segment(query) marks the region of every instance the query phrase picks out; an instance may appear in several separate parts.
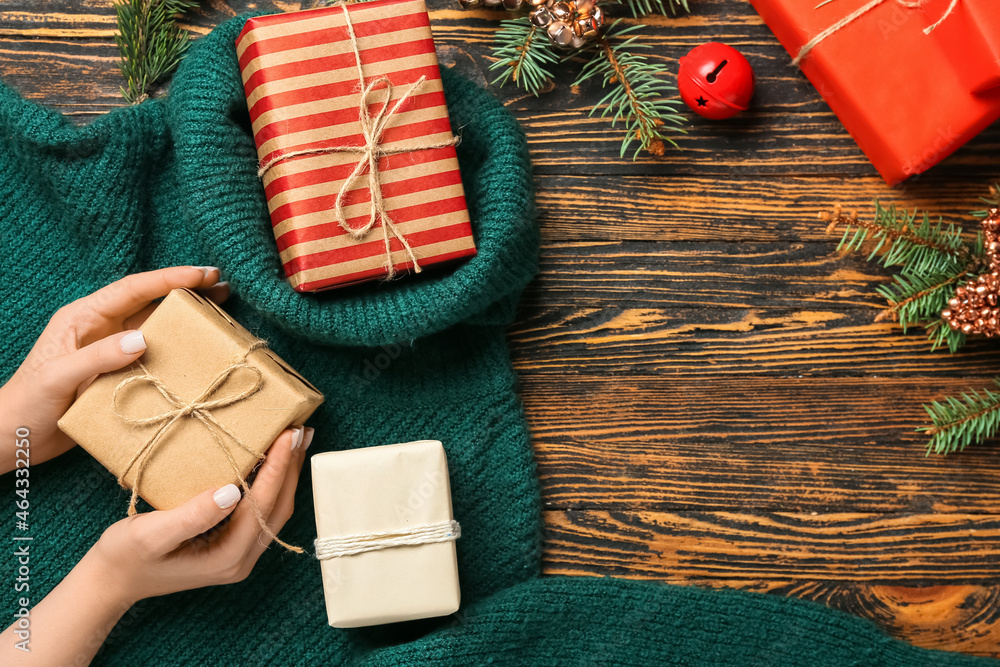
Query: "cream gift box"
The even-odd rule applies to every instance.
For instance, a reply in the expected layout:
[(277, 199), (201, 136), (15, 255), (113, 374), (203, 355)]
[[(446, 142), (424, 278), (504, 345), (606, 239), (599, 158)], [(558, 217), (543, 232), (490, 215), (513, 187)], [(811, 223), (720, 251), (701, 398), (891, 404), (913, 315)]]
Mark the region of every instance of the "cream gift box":
[(419, 441), (415, 442), (316, 454), (311, 460), (317, 533), (316, 554), (320, 560), (329, 625), (340, 628), (360, 627), (449, 615), (459, 609), (460, 597), (455, 540), (461, 532), (453, 518), (446, 455), (440, 441)]

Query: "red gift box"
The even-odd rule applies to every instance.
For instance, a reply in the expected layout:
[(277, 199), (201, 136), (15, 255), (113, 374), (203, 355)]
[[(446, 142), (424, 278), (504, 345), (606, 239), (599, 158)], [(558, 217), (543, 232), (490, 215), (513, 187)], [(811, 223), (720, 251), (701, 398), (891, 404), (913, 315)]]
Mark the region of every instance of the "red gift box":
[(303, 11), (249, 19), (235, 41), (272, 224), (286, 274), (297, 292), (312, 292), (385, 277), (472, 255), (476, 253), (427, 11), (423, 0), (385, 0)]
[[(923, 32), (947, 12), (951, 0), (934, 0), (917, 7), (894, 0), (835, 0), (819, 5), (801, 0), (750, 0), (787, 51), (795, 57), (812, 40), (860, 10), (867, 11), (835, 30), (805, 53), (798, 64), (885, 180), (891, 185), (922, 172), (954, 152), (1000, 116), (1000, 85), (974, 92), (972, 79), (981, 80), (990, 69), (986, 45), (996, 46), (995, 37), (976, 31), (977, 40), (949, 29), (948, 21), (956, 20), (956, 28), (970, 12), (996, 15), (996, 0), (961, 0), (930, 34)], [(964, 77), (959, 65), (974, 60), (981, 64), (975, 77)]]
[[(944, 45), (950, 57), (954, 70), (965, 87), (974, 92), (982, 92), (1000, 85), (1000, 4), (996, 0), (960, 1), (949, 11), (951, 0), (935, 0), (921, 7), (926, 19), (934, 28), (931, 34)], [(948, 48), (953, 44), (965, 44), (965, 48)], [(944, 13), (949, 14), (942, 20)]]

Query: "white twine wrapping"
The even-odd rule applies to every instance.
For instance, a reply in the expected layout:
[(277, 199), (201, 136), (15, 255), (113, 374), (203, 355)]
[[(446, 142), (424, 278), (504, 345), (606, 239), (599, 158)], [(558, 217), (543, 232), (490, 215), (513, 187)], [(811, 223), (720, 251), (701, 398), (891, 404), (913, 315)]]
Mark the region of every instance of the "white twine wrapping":
[(321, 560), (354, 555), (371, 551), (402, 546), (410, 546), (452, 541), (461, 537), (461, 527), (454, 519), (405, 529), (349, 535), (315, 540), (316, 558)]
[[(832, 25), (809, 40), (799, 51), (792, 61), (797, 67), (813, 48), (830, 36), (888, 0), (871, 0), (871, 1)], [(929, 34), (951, 15), (956, 7), (959, 0), (951, 0), (950, 4), (938, 21), (923, 30), (924, 34)], [(909, 9), (921, 8), (929, 0), (895, 0), (899, 5)], [(816, 6), (818, 8), (834, 0), (826, 0)]]

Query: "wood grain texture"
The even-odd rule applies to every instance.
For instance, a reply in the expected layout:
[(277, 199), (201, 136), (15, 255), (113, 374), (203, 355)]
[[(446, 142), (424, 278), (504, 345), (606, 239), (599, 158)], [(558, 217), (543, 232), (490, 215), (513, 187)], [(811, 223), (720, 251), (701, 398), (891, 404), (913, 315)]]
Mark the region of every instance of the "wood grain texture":
[(881, 308), (886, 303), (873, 289), (888, 280), (888, 274), (857, 255), (845, 256), (836, 250), (835, 242), (736, 243), (728, 242), (681, 243), (636, 241), (549, 242), (542, 248), (540, 274), (525, 295), (525, 303), (604, 307), (611, 304), (697, 309), (707, 306), (713, 309), (748, 308)]
[(984, 655), (994, 654), (1000, 642), (1000, 597), (996, 586), (966, 585), (912, 586), (876, 585), (854, 582), (806, 582), (773, 587), (768, 592), (799, 597), (823, 603), (846, 612), (871, 618), (892, 633), (913, 643)]
[[(746, 53), (757, 71), (758, 91), (749, 113), (719, 124), (693, 117), (678, 151), (632, 161), (618, 156), (619, 134), (607, 119), (586, 117), (602, 94), (599, 83), (569, 86), (581, 61), (560, 66), (553, 90), (536, 98), (509, 87), (491, 89), (525, 127), (534, 160), (543, 243), (540, 275), (527, 291), (509, 339), (535, 444), (545, 510), (545, 569), (554, 574), (633, 577), (686, 585), (737, 588), (809, 599), (874, 620), (895, 635), (923, 646), (1000, 656), (1000, 461), (994, 443), (945, 458), (924, 456), (923, 438), (912, 430), (926, 420), (920, 404), (987, 383), (1000, 372), (1000, 357), (994, 344), (975, 342), (958, 355), (930, 353), (923, 335), (872, 322), (883, 302), (872, 292), (889, 274), (837, 250), (816, 215), (840, 203), (868, 215), (874, 198), (967, 224), (991, 181), (1000, 181), (1000, 127), (997, 123), (930, 172), (893, 189), (887, 186), (746, 1), (693, 0), (691, 16), (653, 19), (644, 33), (650, 56), (673, 76), (678, 58), (702, 41), (723, 40)], [(28, 98), (56, 108), (80, 124), (121, 105), (112, 0), (4, 0), (0, 5), (0, 77)], [(462, 11), (450, 0), (428, 0), (440, 61), (483, 86), (491, 80), (489, 51), (501, 12)], [(313, 3), (296, 1), (205, 0), (185, 23), (197, 36), (244, 10), (290, 11)]]
[(755, 510), (808, 512), (994, 512), (1000, 505), (1000, 457), (987, 447), (973, 448), (959, 456), (924, 456), (925, 438), (912, 430), (927, 420), (919, 404), (969, 388), (985, 386), (987, 379), (885, 378), (829, 378), (707, 377), (569, 375), (522, 372), (522, 394), (527, 402), (546, 508), (556, 509)]
[(618, 576), (708, 587), (734, 587), (813, 600), (847, 612), (869, 617), (897, 636), (919, 644), (973, 653), (994, 654), (1000, 638), (1000, 597), (997, 592), (996, 558), (1000, 548), (1000, 516), (961, 514), (820, 514), (705, 512), (666, 513), (648, 512), (571, 511), (546, 513), (545, 569), (548, 574)]
[(987, 193), (984, 183), (1000, 182), (1000, 169), (984, 169), (975, 179), (960, 179), (937, 172), (890, 189), (878, 176), (797, 176), (766, 178), (747, 176), (720, 178), (709, 176), (675, 176), (668, 179), (656, 176), (634, 175), (612, 177), (584, 174), (546, 174), (536, 177), (542, 234), (547, 242), (574, 241), (767, 242), (832, 242), (840, 239), (829, 236), (817, 215), (830, 211), (835, 202), (870, 219), (874, 199), (908, 210), (919, 209), (974, 230), (975, 222), (967, 213), (982, 206), (978, 199)]
[[(547, 513), (546, 564), (551, 571), (589, 571), (677, 581), (744, 579), (785, 581), (791, 578), (831, 581), (861, 581), (871, 584), (934, 585), (945, 581), (956, 584), (997, 584), (1000, 578), (994, 567), (1000, 548), (1000, 515), (948, 514), (829, 514), (706, 512), (636, 512), (571, 510)], [(587, 563), (580, 565), (575, 555), (585, 549), (591, 554)]]
[(842, 376), (863, 373), (870, 376), (906, 376), (916, 374), (948, 377), (957, 373), (977, 375), (1000, 374), (1000, 357), (991, 341), (973, 339), (960, 354), (952, 355), (945, 349), (934, 351), (923, 330), (918, 328), (904, 333), (897, 323), (874, 321), (878, 309), (829, 305), (824, 309), (790, 310), (759, 303), (750, 308), (694, 309), (683, 303), (672, 307), (641, 302), (641, 290), (616, 305), (602, 307), (589, 297), (585, 305), (546, 305), (534, 289), (510, 335), (517, 370), (524, 373), (578, 373), (621, 376), (662, 374), (675, 378), (734, 376)]
[[(694, 119), (687, 134), (677, 138), (680, 149), (658, 159), (642, 158), (642, 171), (651, 174), (713, 174), (728, 177), (746, 174), (875, 174), (869, 162), (805, 78), (788, 64), (788, 57), (748, 3), (720, 0), (700, 3), (696, 16), (662, 20), (649, 31), (647, 41), (653, 48), (648, 56), (673, 71), (678, 57), (705, 40), (706, 25), (712, 25), (712, 37), (754, 52), (759, 91), (750, 111), (733, 120), (719, 123)], [(561, 84), (543, 98), (528, 97), (509, 87), (499, 92), (512, 110), (518, 113), (528, 135), (538, 173), (633, 173), (637, 163), (619, 157), (620, 134), (607, 119), (586, 116), (591, 106), (602, 95), (597, 82), (576, 88)], [(494, 78), (487, 71), (497, 12), (459, 10), (448, 0), (430, 1), (435, 38), (442, 44), (469, 54), (480, 66), (482, 81)], [(44, 36), (70, 39), (99, 36), (114, 26), (112, 4), (87, 3), (82, 25), (73, 22), (75, 1), (51, 2), (53, 20), (44, 24)], [(37, 42), (39, 19), (28, 9), (35, 6), (30, 0), (16, 0), (3, 10), (11, 22), (5, 24), (3, 37), (12, 51), (48, 53), (45, 44)], [(1000, 128), (993, 127), (946, 160), (951, 172), (974, 177), (984, 165), (989, 165), (1000, 146)], [(283, 11), (313, 4), (293, 2), (230, 3), (211, 2), (192, 19), (191, 26), (199, 34), (240, 10), (251, 9)], [(3, 76), (30, 98), (58, 107), (66, 102), (44, 82), (49, 77), (18, 67)], [(112, 100), (117, 93), (117, 85), (103, 86), (102, 96)], [(103, 105), (74, 111), (104, 112)], [(68, 67), (60, 78), (78, 70)], [(108, 39), (109, 53), (115, 50)]]

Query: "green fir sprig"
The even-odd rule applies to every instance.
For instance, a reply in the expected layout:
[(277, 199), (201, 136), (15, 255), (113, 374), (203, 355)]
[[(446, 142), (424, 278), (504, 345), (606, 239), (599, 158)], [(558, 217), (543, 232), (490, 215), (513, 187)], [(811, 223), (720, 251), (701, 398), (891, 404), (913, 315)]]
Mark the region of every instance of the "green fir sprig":
[(181, 15), (197, 6), (197, 0), (117, 0), (115, 6), (118, 31), (115, 38), (121, 56), (120, 69), (126, 83), (121, 88), (122, 96), (131, 104), (137, 104), (148, 98), (154, 85), (163, 80), (175, 69), (189, 44), (189, 33), (178, 26), (177, 21)]
[[(631, 146), (637, 144), (633, 159), (644, 149), (658, 156), (664, 153), (666, 143), (677, 146), (671, 134), (675, 132), (684, 133), (685, 117), (678, 113), (682, 103), (676, 97), (676, 85), (665, 78), (666, 71), (639, 52), (651, 48), (648, 44), (641, 43), (637, 34), (644, 26), (640, 24), (626, 25), (619, 19), (606, 29), (586, 50), (587, 61), (572, 85), (577, 86), (596, 79), (601, 81), (602, 88), (612, 87), (602, 100), (592, 107), (590, 114), (611, 118), (612, 126), (624, 125), (620, 155), (624, 156)], [(554, 66), (576, 57), (581, 52), (573, 51), (563, 54), (553, 46), (543, 29), (535, 27), (527, 16), (504, 21), (497, 33), (492, 52), (496, 60), (489, 69), (498, 73), (493, 82), (500, 85), (510, 82), (532, 95), (537, 95), (552, 83)], [(623, 0), (612, 4), (623, 6), (636, 17), (650, 13), (675, 14), (688, 8), (687, 0)]]
[(536, 97), (552, 79), (551, 67), (562, 59), (543, 31), (532, 24), (527, 16), (513, 19), (502, 21), (500, 29), (497, 33), (493, 54), (497, 59), (490, 67), (490, 71), (501, 71), (492, 83), (502, 85), (509, 81)]
[[(923, 406), (931, 419), (932, 426), (916, 429), (920, 432), (931, 437), (927, 445), (927, 453), (945, 454), (963, 450), (971, 444), (981, 442), (997, 435), (1000, 425), (1000, 394), (987, 388), (979, 391), (971, 390), (962, 394), (961, 399), (950, 397)], [(990, 196), (980, 198), (983, 203), (990, 207), (1000, 206), (1000, 187), (992, 186)], [(987, 209), (972, 211), (972, 216), (978, 218), (986, 217)], [(1000, 378), (994, 378), (994, 384), (1000, 387)]]
[[(904, 328), (916, 325), (926, 327), (933, 349), (947, 345), (953, 354), (967, 341), (961, 330), (952, 330), (940, 316), (961, 283), (977, 278), (989, 269), (981, 231), (971, 235), (965, 234), (960, 226), (939, 220), (934, 224), (926, 213), (918, 220), (917, 215), (875, 202), (875, 215), (872, 221), (862, 220), (854, 213), (845, 215), (839, 208), (821, 217), (829, 222), (828, 233), (844, 228), (838, 249), (862, 251), (868, 243), (871, 247), (866, 258), (883, 266), (898, 268), (891, 284), (878, 287), (877, 292), (887, 300), (889, 306), (876, 317), (877, 321), (893, 318)], [(981, 442), (1000, 434), (1000, 377), (994, 379), (995, 388), (965, 391), (960, 397), (948, 397), (924, 406), (932, 425), (918, 428), (917, 432), (929, 436), (926, 453), (945, 454), (963, 450), (971, 444)], [(980, 199), (990, 207), (1000, 205), (1000, 187), (994, 185), (989, 196)], [(988, 212), (984, 209), (971, 213), (976, 218), (985, 217)]]
[(661, 78), (662, 69), (634, 51), (638, 49), (646, 49), (650, 46), (637, 42), (638, 36), (633, 34), (645, 26), (635, 25), (623, 27), (619, 19), (598, 40), (598, 49), (584, 66), (574, 85), (579, 85), (592, 78), (599, 77), (603, 87), (613, 87), (589, 113), (611, 118), (613, 127), (619, 120), (625, 124), (625, 133), (619, 153), (623, 157), (633, 142), (638, 142), (633, 159), (644, 149), (655, 155), (663, 155), (666, 141), (676, 147), (676, 142), (664, 131), (668, 126), (674, 131), (684, 133), (683, 125), (685, 118), (677, 113), (681, 101), (668, 97), (676, 92), (676, 85)]
[[(989, 207), (987, 208), (992, 208), (1000, 206), (1000, 184), (995, 184), (990, 189), (990, 194), (987, 196), (981, 197), (978, 199)], [(987, 209), (972, 211), (971, 215), (976, 218), (984, 218), (989, 214)]]
[(866, 245), (872, 246), (867, 259), (884, 267), (899, 267), (891, 283), (875, 289), (886, 300), (889, 306), (876, 317), (876, 322), (894, 318), (905, 331), (912, 326), (925, 327), (934, 350), (946, 344), (953, 354), (965, 343), (965, 335), (959, 330), (952, 330), (940, 317), (958, 283), (977, 277), (987, 268), (981, 233), (970, 240), (965, 239), (962, 227), (938, 220), (935, 224), (926, 213), (918, 219), (916, 212), (909, 213), (892, 206), (884, 207), (876, 201), (874, 220), (863, 220), (853, 213), (846, 215), (838, 208), (823, 217), (829, 222), (827, 232), (832, 233), (840, 228), (844, 228), (838, 250), (861, 252)]
[[(963, 450), (971, 444), (981, 442), (995, 436), (1000, 428), (1000, 394), (987, 388), (980, 391), (972, 390), (962, 394), (961, 398), (947, 397), (942, 402), (936, 401), (924, 406), (932, 422), (932, 426), (918, 428), (917, 431), (930, 436), (927, 448), (927, 453), (945, 454)], [(996, 378), (993, 383), (1000, 388), (1000, 378)]]

